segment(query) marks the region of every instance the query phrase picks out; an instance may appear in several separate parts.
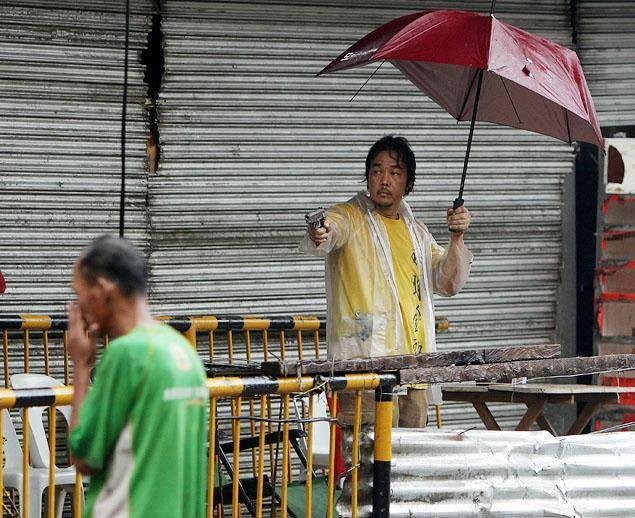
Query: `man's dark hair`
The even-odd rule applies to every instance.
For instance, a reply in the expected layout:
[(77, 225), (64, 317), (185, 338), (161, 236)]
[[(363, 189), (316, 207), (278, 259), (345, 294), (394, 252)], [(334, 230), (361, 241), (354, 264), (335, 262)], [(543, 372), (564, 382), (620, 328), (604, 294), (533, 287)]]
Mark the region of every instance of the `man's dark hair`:
[(365, 177), (366, 183), (368, 183), (369, 173), (373, 161), (377, 155), (384, 151), (396, 154), (398, 160), (403, 162), (406, 168), (407, 174), (407, 181), (405, 195), (409, 194), (412, 190), (415, 182), (416, 160), (413, 152), (410, 147), (408, 140), (404, 137), (392, 135), (386, 135), (373, 144), (367, 155), (366, 162)]
[(89, 283), (94, 283), (100, 276), (116, 283), (118, 287), (124, 296), (143, 295), (147, 294), (148, 274), (148, 266), (145, 257), (127, 240), (110, 235), (103, 235), (95, 239), (91, 243), (82, 253), (78, 261), (78, 271)]

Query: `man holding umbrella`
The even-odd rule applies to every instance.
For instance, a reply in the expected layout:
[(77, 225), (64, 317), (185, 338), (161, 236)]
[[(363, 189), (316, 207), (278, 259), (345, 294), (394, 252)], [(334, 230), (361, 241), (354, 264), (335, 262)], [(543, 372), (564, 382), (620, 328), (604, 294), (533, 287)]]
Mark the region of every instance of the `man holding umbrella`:
[[(415, 182), (416, 160), (406, 138), (388, 135), (378, 140), (369, 150), (366, 161), (365, 176), (368, 191), (359, 193), (347, 202), (330, 207), (322, 228), (309, 227), (300, 248), (307, 253), (326, 256), (327, 302), (328, 306), (327, 327), (328, 357), (334, 359), (349, 359), (428, 352), (435, 351), (433, 293), (451, 297), (462, 288), (468, 278), (472, 256), (462, 239), (470, 224), (470, 213), (464, 206), (447, 210), (447, 222), (450, 233), (450, 242), (447, 250), (438, 245), (424, 224), (417, 220), (403, 198), (412, 191)], [(409, 387), (406, 395), (400, 396), (393, 415), (393, 425), (404, 427), (425, 427), (427, 420), (427, 398), (425, 387)], [(339, 422), (347, 427), (353, 424), (354, 393), (342, 391), (339, 398)], [(369, 392), (362, 395), (362, 425), (374, 422), (374, 395)]]

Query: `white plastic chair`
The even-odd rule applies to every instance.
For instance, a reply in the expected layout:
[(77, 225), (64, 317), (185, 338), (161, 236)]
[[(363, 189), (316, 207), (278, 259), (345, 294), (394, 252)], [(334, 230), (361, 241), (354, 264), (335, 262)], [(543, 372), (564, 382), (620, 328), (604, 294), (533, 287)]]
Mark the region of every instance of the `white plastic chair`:
[[(3, 427), (4, 455), (5, 463), (3, 469), (3, 483), (6, 488), (17, 490), (20, 502), (20, 516), (25, 517), (24, 508), (22, 457), (23, 452), (11, 417), (7, 409), (2, 409)], [(49, 484), (49, 476), (48, 469), (29, 467), (29, 516), (41, 516), (42, 508), (41, 502), (43, 493)], [(57, 516), (62, 516), (63, 508), (63, 499), (57, 504)]]
[(22, 493), (23, 482), (22, 461), (22, 449), (14, 426), (10, 415), (8, 409), (2, 409), (2, 431), (4, 460), (3, 473), (3, 481), (5, 488), (10, 488), (18, 491), (20, 502), (23, 502)]
[[(37, 479), (30, 483), (29, 508), (33, 516), (41, 517), (42, 499), (42, 494), (49, 484), (48, 473), (50, 453), (47, 434), (44, 427), (43, 414), (48, 411), (48, 407), (33, 407), (28, 409), (30, 446), (31, 469), (34, 473), (38, 473)], [(57, 516), (62, 516), (65, 497), (74, 491), (76, 476), (75, 466), (61, 467), (55, 466), (55, 484), (56, 490)], [(11, 375), (11, 384), (14, 389), (25, 389), (48, 388), (56, 386), (63, 386), (63, 384), (51, 377), (41, 374), (26, 373)], [(70, 425), (71, 407), (67, 405), (56, 408), (63, 414), (68, 427)], [(40, 471), (46, 474), (44, 478), (39, 476)], [(83, 487), (79, 488), (83, 499)]]

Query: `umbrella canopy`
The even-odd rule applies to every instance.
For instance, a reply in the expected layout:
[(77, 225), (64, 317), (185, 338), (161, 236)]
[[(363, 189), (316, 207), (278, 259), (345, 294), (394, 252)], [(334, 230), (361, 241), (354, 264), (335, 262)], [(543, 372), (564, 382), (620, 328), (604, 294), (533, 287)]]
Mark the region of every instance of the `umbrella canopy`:
[[(567, 48), (500, 21), (492, 15), (486, 16), (465, 11), (440, 10), (413, 13), (391, 21), (365, 36), (325, 67), (318, 75), (360, 66), (376, 61), (389, 61), (421, 90), (458, 120), (471, 120), (472, 124), (464, 168), (464, 177), (469, 157), (469, 149), (475, 120), (495, 123), (527, 130), (554, 137), (566, 142), (581, 141), (598, 145), (602, 150), (604, 145), (594, 106), (576, 53)], [(463, 177), (459, 198), (463, 189)]]

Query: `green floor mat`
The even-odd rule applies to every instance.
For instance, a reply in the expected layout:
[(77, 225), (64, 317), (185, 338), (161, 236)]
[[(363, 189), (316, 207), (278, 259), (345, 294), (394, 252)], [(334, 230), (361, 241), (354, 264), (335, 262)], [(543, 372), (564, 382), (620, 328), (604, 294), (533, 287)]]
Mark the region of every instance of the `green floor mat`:
[[(296, 518), (324, 518), (327, 512), (328, 488), (326, 477), (314, 477), (312, 485), (312, 512), (310, 517), (307, 517), (305, 511), (305, 503), (306, 487), (305, 482), (296, 482), (290, 483), (287, 487), (287, 510)], [(335, 503), (341, 494), (341, 490), (336, 490), (334, 500)], [(278, 486), (276, 492), (279, 498), (281, 495), (281, 490)], [(334, 511), (333, 516), (338, 516)]]

